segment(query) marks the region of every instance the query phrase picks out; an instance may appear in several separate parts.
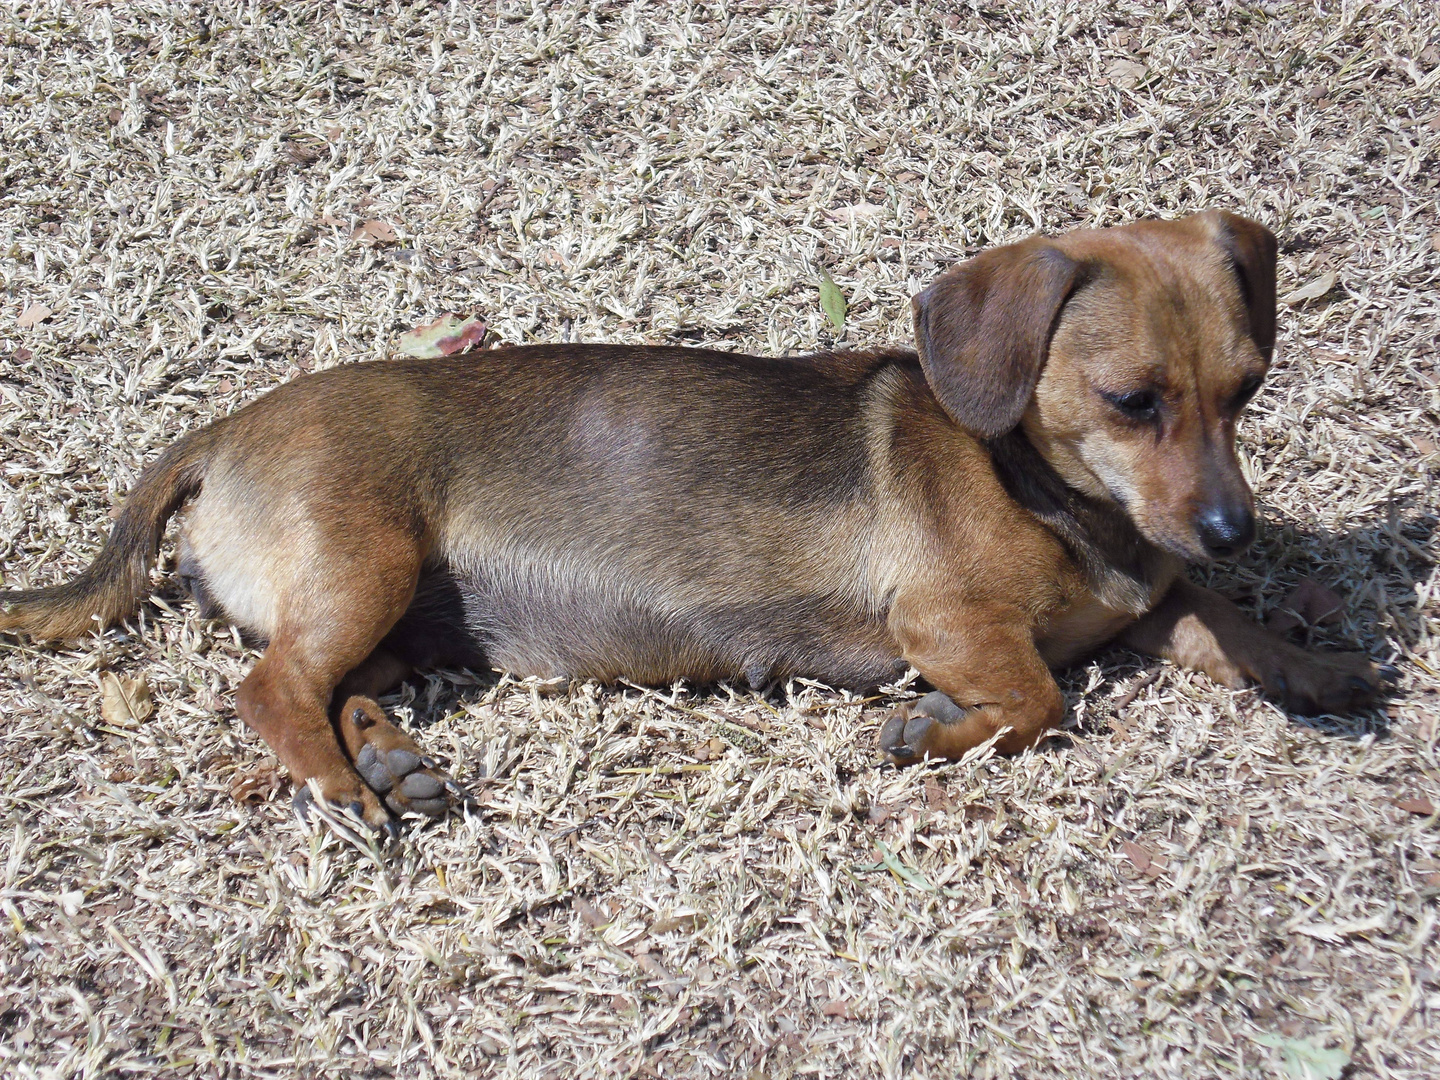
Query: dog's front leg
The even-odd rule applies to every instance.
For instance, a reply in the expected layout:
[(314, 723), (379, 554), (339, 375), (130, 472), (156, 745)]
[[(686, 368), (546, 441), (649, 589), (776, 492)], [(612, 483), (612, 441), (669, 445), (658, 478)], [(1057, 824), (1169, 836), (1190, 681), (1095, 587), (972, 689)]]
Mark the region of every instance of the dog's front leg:
[(1308, 653), (1250, 619), (1228, 599), (1183, 579), (1177, 580), (1158, 606), (1120, 635), (1121, 644), (1204, 673), (1227, 687), (1236, 689), (1256, 684), (1286, 709), (1301, 715), (1343, 714), (1370, 704), (1380, 683), (1380, 673), (1367, 656), (1357, 653)]
[(1063, 696), (1035, 647), (1033, 631), (1020, 610), (999, 605), (936, 602), (930, 599), (922, 604), (897, 603), (889, 621), (906, 658), (937, 691), (899, 708), (885, 724), (879, 741), (889, 760), (899, 766), (929, 759), (956, 759), (1002, 731), (997, 747), (1002, 753), (1015, 753), (1034, 745), (1050, 729), (1059, 725), (1063, 712)]

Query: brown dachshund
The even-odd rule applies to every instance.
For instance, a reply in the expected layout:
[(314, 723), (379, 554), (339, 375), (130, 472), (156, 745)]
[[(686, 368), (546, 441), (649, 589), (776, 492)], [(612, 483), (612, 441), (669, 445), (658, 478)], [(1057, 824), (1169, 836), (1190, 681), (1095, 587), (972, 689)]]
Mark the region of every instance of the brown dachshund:
[(1234, 448), (1236, 418), (1263, 382), (1275, 338), (1275, 238), (1257, 223), (1211, 211), (1182, 220), (1072, 233), (990, 250), (948, 272), (914, 299), (918, 354), (900, 349), (773, 359), (674, 347), (540, 346), (336, 368), (298, 379), (170, 447), (142, 476), (94, 564), (67, 585), (5, 595), (0, 630), (70, 639), (131, 614), (143, 598), (168, 517), (185, 507), (178, 568), (207, 614), (228, 619), (269, 643), (237, 694), (237, 709), (301, 784), (314, 777), (324, 797), (381, 826), (389, 812), (444, 813), (447, 777), (382, 711), (374, 699), (418, 666), (489, 666), (523, 674), (647, 682), (742, 680), (758, 688), (799, 675), (857, 689), (886, 683), (913, 664), (936, 691), (896, 710), (879, 737), (892, 762), (956, 757), (998, 734), (1002, 752), (1027, 749), (1062, 720), (1062, 695), (1050, 673), (1113, 640), (1206, 673), (1230, 688), (1255, 683), (1297, 712), (1344, 712), (1372, 700), (1378, 672), (1361, 654), (1310, 655), (1255, 624), (1226, 600), (1185, 580), (1183, 563), (1234, 556), (1252, 542), (1255, 512)]

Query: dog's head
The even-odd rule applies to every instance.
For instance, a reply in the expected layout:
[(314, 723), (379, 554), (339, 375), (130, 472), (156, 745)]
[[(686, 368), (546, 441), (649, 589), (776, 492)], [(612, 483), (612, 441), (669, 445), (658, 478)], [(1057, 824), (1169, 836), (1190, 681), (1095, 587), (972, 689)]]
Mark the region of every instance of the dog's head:
[(987, 439), (1018, 427), (1069, 485), (1093, 497), (1120, 504), (1147, 540), (1191, 561), (1233, 556), (1247, 547), (1255, 535), (1253, 499), (1234, 450), (1236, 417), (1261, 385), (1274, 348), (1276, 240), (1267, 229), (1242, 217), (1213, 210), (1174, 222), (1145, 221), (1114, 229), (1080, 231), (989, 250), (946, 273), (913, 300), (919, 355), (931, 388), (956, 422)]

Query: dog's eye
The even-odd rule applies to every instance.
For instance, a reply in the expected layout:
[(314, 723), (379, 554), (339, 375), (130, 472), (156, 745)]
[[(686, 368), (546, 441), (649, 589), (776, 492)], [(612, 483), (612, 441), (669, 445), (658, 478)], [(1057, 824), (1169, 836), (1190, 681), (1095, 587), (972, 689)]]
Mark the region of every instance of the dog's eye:
[(1137, 390), (1123, 393), (1104, 393), (1105, 398), (1116, 408), (1131, 419), (1147, 421), (1154, 420), (1158, 413), (1158, 397), (1154, 391), (1146, 390)]
[(1263, 375), (1252, 375), (1245, 380), (1237, 391), (1233, 400), (1235, 409), (1243, 408), (1255, 395), (1263, 383)]

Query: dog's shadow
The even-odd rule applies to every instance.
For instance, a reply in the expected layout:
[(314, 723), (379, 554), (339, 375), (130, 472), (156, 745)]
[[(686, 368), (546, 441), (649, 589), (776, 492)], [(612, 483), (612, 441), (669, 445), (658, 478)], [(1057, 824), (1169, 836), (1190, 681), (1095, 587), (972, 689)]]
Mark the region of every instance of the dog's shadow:
[[(1237, 562), (1189, 567), (1191, 579), (1230, 598), (1256, 621), (1270, 626), (1291, 642), (1310, 651), (1364, 652), (1378, 665), (1392, 665), (1400, 671), (1400, 680), (1383, 683), (1372, 707), (1348, 716), (1289, 714), (1292, 722), (1340, 739), (1389, 738), (1391, 718), (1386, 706), (1408, 699), (1404, 687), (1407, 664), (1405, 656), (1422, 637), (1422, 614), (1415, 600), (1415, 584), (1435, 561), (1436, 523), (1412, 514), (1407, 520), (1403, 501), (1392, 504), (1383, 520), (1342, 532), (1326, 530), (1311, 519), (1288, 518), (1270, 503), (1256, 506), (1262, 524), (1257, 542)], [(1089, 663), (1059, 674), (1059, 681), (1072, 703), (1089, 688), (1091, 699), (1127, 701), (1124, 689), (1160, 672), (1160, 661), (1119, 648), (1103, 651)], [(1088, 709), (1076, 732), (1097, 734), (1114, 722), (1116, 709)], [(1327, 611), (1330, 593), (1339, 601), (1339, 610)], [(1095, 664), (1100, 666), (1101, 681), (1095, 685)]]

